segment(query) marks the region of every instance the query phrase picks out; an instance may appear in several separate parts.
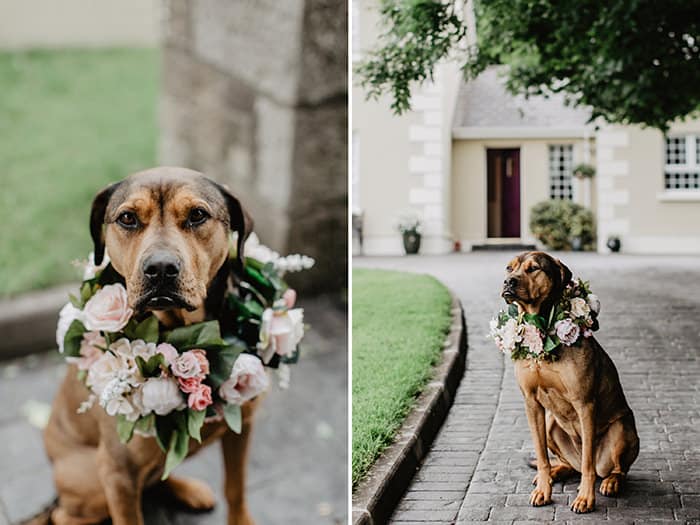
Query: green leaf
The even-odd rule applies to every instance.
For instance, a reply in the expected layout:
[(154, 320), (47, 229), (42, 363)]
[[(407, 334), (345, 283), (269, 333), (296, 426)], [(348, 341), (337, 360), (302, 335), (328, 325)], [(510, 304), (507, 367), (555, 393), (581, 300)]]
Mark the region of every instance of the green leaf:
[(242, 428), (242, 414), (241, 407), (238, 405), (228, 403), (224, 403), (223, 407), (224, 417), (227, 424), (232, 431), (240, 435)]
[(136, 356), (135, 360), (138, 368), (142, 376), (146, 378), (160, 375), (160, 367), (165, 364), (165, 357), (159, 353), (150, 357), (148, 361), (146, 361), (140, 356)]
[(508, 314), (509, 316), (514, 318), (518, 316), (518, 308), (516, 304), (515, 303), (511, 303), (508, 307)]
[(137, 325), (134, 330), (134, 339), (141, 339), (149, 343), (158, 343), (159, 329), (158, 319), (153, 315), (151, 315)]
[(166, 341), (180, 350), (185, 350), (193, 348), (204, 348), (214, 346), (221, 346), (225, 344), (221, 337), (220, 328), (218, 321), (210, 321), (177, 328), (167, 334)]
[(123, 415), (117, 415), (117, 432), (121, 443), (125, 444), (129, 442), (132, 438), (134, 429), (136, 425), (136, 421), (130, 421)]
[(64, 337), (64, 352), (66, 356), (73, 357), (80, 357), (80, 347), (84, 333), (87, 331), (82, 322), (76, 319), (70, 325)]
[(206, 416), (206, 410), (197, 411), (190, 409), (188, 411), (187, 420), (188, 434), (194, 439), (201, 444), (201, 436), (200, 432)]
[(240, 354), (247, 349), (245, 343), (236, 339), (233, 343), (215, 352), (211, 352), (207, 354), (210, 364), (210, 374), (208, 379), (215, 391), (230, 377), (234, 362)]
[(185, 458), (188, 452), (189, 436), (186, 430), (178, 429), (172, 433), (169, 444), (165, 464), (164, 471), (161, 480), (166, 480), (174, 468), (178, 466)]
[(93, 293), (92, 287), (89, 282), (84, 282), (80, 289), (80, 293), (81, 307), (85, 305), (90, 298), (92, 297)]
[(171, 437), (175, 429), (172, 419), (168, 416), (155, 416), (156, 440), (162, 451), (167, 453), (171, 438)]
[(152, 413), (140, 418), (136, 421), (135, 430), (138, 430), (144, 433), (150, 433), (154, 429), (156, 414)]
[(544, 318), (536, 314), (525, 313), (523, 317), (526, 322), (537, 327), (539, 330), (545, 331), (546, 327)]
[(558, 337), (554, 336), (549, 336), (545, 339), (545, 343), (543, 349), (545, 353), (551, 352), (552, 350), (556, 349), (559, 345), (559, 341)]
[(83, 305), (80, 299), (73, 294), (71, 292), (69, 295), (69, 299), (72, 305), (79, 309), (82, 309)]

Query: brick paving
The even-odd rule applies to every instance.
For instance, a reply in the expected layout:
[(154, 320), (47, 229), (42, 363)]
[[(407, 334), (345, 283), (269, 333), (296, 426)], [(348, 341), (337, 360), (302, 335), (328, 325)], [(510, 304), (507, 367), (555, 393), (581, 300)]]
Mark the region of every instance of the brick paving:
[[(258, 525), (301, 524), (338, 525), (347, 523), (347, 331), (346, 314), (333, 300), (318, 299), (305, 303), (305, 320), (313, 327), (304, 340), (302, 357), (292, 370), (291, 389), (282, 391), (274, 387), (261, 405), (253, 435), (248, 490), (250, 510)], [(51, 401), (66, 369), (54, 351), (13, 361), (0, 361), (0, 444), (0, 525), (16, 523), (35, 514), (55, 497), (49, 464), (45, 456), (39, 428), (30, 424), (28, 414), (37, 413)], [(143, 503), (146, 525), (220, 525), (226, 522), (226, 508), (222, 495), (223, 463), (219, 446), (211, 446), (187, 461), (175, 472), (205, 480), (217, 491), (218, 504), (212, 512), (196, 514), (177, 511), (169, 504), (148, 499)]]
[(525, 465), (532, 448), (521, 396), (514, 378), (512, 365), (485, 336), (491, 315), (503, 305), (498, 293), (505, 265), (512, 254), (504, 252), (462, 255), (355, 259), (355, 266), (389, 268), (433, 274), (453, 289), (464, 303), (469, 333), (468, 366), (449, 417), (391, 520), (394, 525), (493, 523), (589, 522), (622, 523), (700, 523), (700, 258), (686, 257), (599, 256), (594, 254), (559, 254), (574, 273), (590, 281), (602, 304), (601, 330), (595, 335), (616, 363), (628, 401), (634, 411), (641, 442), (640, 454), (630, 471), (626, 488), (618, 498), (607, 498), (596, 492), (596, 511), (578, 516), (568, 508), (578, 489), (578, 478), (554, 484), (552, 505), (536, 508), (527, 504), (534, 472)]

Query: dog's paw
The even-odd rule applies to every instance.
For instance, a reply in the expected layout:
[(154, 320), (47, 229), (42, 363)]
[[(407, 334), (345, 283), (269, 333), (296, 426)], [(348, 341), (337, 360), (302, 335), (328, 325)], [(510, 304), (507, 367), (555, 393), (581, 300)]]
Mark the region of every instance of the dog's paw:
[(535, 488), (531, 493), (530, 498), (530, 504), (537, 507), (547, 505), (552, 503), (551, 494), (551, 488), (548, 490), (544, 490), (539, 488)]
[(591, 496), (578, 495), (571, 505), (571, 509), (576, 513), (586, 513), (590, 512), (594, 510), (595, 502), (595, 498)]
[(618, 495), (622, 485), (622, 481), (623, 475), (618, 473), (612, 473), (601, 482), (599, 490), (602, 495), (607, 496), (614, 496)]
[(205, 483), (199, 480), (190, 478), (170, 478), (167, 483), (173, 495), (179, 503), (192, 510), (199, 511), (205, 511), (213, 509), (216, 503), (216, 498), (212, 489)]

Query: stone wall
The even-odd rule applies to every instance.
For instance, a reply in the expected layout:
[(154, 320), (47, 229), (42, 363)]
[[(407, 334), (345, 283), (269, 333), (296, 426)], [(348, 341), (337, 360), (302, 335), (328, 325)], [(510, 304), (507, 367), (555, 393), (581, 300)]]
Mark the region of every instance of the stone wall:
[(308, 292), (338, 290), (346, 286), (347, 252), (347, 8), (345, 0), (239, 0), (235, 2), (224, 0), (166, 0), (164, 12), (160, 163), (194, 168), (228, 185), (241, 199), (255, 220), (255, 229), (262, 241), (281, 253), (306, 253), (318, 261), (313, 271), (291, 277), (294, 285)]

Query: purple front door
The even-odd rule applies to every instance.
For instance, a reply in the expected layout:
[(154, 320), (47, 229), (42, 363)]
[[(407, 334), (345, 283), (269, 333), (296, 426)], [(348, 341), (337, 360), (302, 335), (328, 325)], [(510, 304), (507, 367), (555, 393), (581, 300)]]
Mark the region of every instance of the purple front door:
[(488, 202), (488, 238), (519, 238), (521, 234), (520, 221), (520, 194), (519, 149), (487, 149)]

